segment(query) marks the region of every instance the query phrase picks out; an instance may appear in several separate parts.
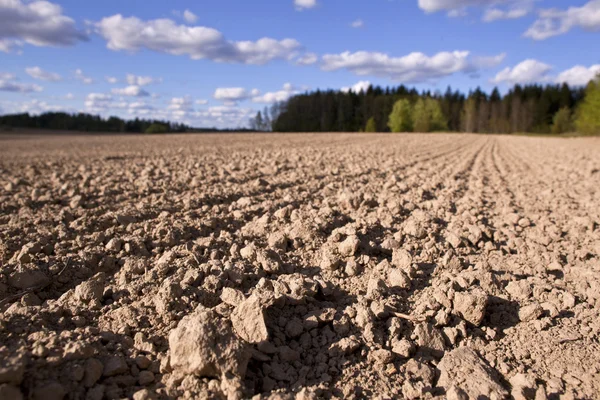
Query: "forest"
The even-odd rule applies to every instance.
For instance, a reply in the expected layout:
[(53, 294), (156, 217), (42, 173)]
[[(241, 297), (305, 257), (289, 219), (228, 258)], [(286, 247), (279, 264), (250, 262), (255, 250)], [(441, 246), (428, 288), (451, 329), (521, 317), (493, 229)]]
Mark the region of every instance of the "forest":
[(50, 112), (37, 115), (33, 115), (26, 113), (6, 115), (0, 116), (0, 130), (10, 128), (50, 129), (57, 130), (92, 132), (144, 133), (165, 133), (202, 132), (224, 132), (235, 131), (239, 133), (240, 129), (230, 130), (226, 130), (214, 128), (194, 128), (182, 123), (175, 123), (167, 121), (138, 119), (126, 120), (113, 116), (106, 118), (100, 116), (83, 113), (71, 114), (60, 112)]
[(256, 121), (261, 121), (263, 130), (269, 130), (266, 121), (271, 121), (271, 130), (281, 132), (419, 132), (442, 131), (485, 133), (563, 133), (577, 130), (583, 133), (597, 133), (600, 129), (600, 83), (593, 81), (586, 88), (570, 87), (566, 84), (558, 85), (516, 85), (503, 96), (497, 88), (488, 94), (478, 88), (466, 95), (449, 87), (444, 93), (427, 91), (420, 93), (403, 85), (392, 88), (371, 87), (359, 93), (348, 91), (316, 91), (295, 96), (276, 106), (276, 112), (262, 111), (251, 122), (251, 126), (260, 126)]

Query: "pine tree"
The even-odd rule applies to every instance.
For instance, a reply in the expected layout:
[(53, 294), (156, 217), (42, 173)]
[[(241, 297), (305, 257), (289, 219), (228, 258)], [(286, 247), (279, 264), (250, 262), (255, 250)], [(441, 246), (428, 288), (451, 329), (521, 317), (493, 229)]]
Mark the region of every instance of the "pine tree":
[(587, 134), (591, 134), (600, 133), (600, 75), (598, 78), (587, 85), (585, 92), (585, 96), (578, 109), (575, 124), (578, 131)]
[(372, 116), (367, 122), (365, 127), (364, 132), (371, 133), (377, 132), (377, 129), (375, 120)]
[(407, 99), (401, 99), (396, 102), (393, 107), (392, 111), (389, 116), (388, 122), (388, 126), (392, 132), (412, 132), (413, 130), (412, 107), (410, 103)]

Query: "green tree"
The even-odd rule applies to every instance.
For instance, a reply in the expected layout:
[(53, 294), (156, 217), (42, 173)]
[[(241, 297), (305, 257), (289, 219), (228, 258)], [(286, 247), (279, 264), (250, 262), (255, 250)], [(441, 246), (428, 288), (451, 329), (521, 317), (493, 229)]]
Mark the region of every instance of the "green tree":
[(553, 119), (553, 123), (551, 128), (551, 132), (556, 134), (560, 134), (568, 132), (572, 130), (572, 125), (571, 110), (567, 107), (563, 107), (554, 115)]
[(578, 131), (585, 134), (589, 134), (600, 133), (600, 76), (595, 80), (590, 82), (587, 86), (585, 92), (585, 96), (582, 102), (580, 104), (576, 116), (575, 124)]
[(447, 129), (447, 123), (442, 111), (438, 100), (430, 98), (420, 98), (415, 105), (413, 113), (414, 129), (417, 132), (426, 132), (439, 131)]
[(168, 128), (166, 125), (158, 123), (152, 123), (145, 131), (145, 133), (151, 134), (166, 133), (168, 132)]
[(435, 99), (428, 98), (426, 101), (426, 106), (427, 110), (430, 120), (430, 131), (443, 131), (448, 129), (447, 121), (443, 113), (439, 100)]
[(377, 132), (376, 122), (375, 121), (374, 117), (371, 117), (367, 122), (365, 127), (364, 132), (372, 133)]
[(392, 111), (389, 116), (388, 126), (392, 132), (413, 132), (413, 116), (412, 118), (413, 111), (412, 107), (410, 103), (407, 99), (401, 99), (396, 102), (393, 107)]

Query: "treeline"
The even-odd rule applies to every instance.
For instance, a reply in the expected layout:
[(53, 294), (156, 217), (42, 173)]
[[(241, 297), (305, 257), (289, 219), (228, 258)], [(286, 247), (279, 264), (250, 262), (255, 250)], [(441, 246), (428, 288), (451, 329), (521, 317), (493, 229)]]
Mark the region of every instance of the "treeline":
[(126, 120), (113, 116), (108, 118), (104, 118), (100, 116), (83, 113), (71, 114), (60, 112), (49, 112), (38, 115), (31, 115), (27, 113), (0, 116), (0, 128), (21, 128), (44, 129), (91, 132), (148, 133), (164, 133), (171, 132), (175, 133), (192, 132), (219, 132), (240, 131), (240, 129), (230, 130), (223, 130), (215, 128), (194, 128), (184, 124), (165, 121), (140, 119)]
[[(336, 91), (316, 91), (295, 96), (279, 106), (279, 113), (271, 125), (272, 131), (289, 132), (333, 132), (337, 131), (404, 132), (454, 131), (488, 133), (514, 133), (519, 132), (542, 133), (560, 133), (574, 130), (577, 116), (587, 92), (598, 92), (598, 82), (591, 82), (587, 89), (566, 85), (517, 85), (502, 96), (497, 87), (489, 94), (478, 88), (466, 95), (449, 87), (445, 93), (426, 91), (420, 93), (403, 85), (395, 88), (370, 87), (360, 93)], [(588, 107), (600, 117), (600, 109), (592, 106)]]

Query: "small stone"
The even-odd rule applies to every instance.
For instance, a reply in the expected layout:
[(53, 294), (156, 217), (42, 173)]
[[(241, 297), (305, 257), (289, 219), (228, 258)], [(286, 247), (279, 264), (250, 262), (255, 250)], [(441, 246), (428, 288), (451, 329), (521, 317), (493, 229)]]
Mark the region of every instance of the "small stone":
[(304, 329), (302, 321), (298, 318), (295, 317), (289, 321), (286, 325), (285, 327), (285, 331), (288, 337), (293, 338), (300, 336), (304, 331)]
[(458, 248), (461, 244), (462, 242), (460, 236), (452, 232), (451, 232), (446, 235), (446, 241), (454, 248)]
[[(446, 389), (447, 391), (454, 386), (459, 393), (464, 393), (468, 398), (473, 399), (487, 398), (492, 399), (500, 399), (508, 397), (508, 393), (499, 382), (497, 376), (497, 372), (492, 368), (473, 350), (467, 347), (462, 347), (445, 354), (437, 367), (440, 372), (440, 376), (437, 385)], [(462, 395), (454, 398), (464, 398)]]
[(147, 389), (143, 389), (138, 391), (133, 394), (133, 400), (154, 400), (157, 398), (155, 394), (149, 390)]
[(376, 299), (380, 298), (384, 296), (386, 291), (386, 286), (383, 280), (376, 276), (372, 276), (369, 280), (367, 284), (367, 290), (366, 297), (370, 299)]
[(240, 290), (232, 288), (224, 287), (222, 291), (220, 298), (223, 302), (227, 304), (235, 307), (242, 303), (245, 299), (244, 294)]
[(488, 302), (488, 295), (481, 288), (475, 288), (467, 292), (456, 292), (454, 298), (454, 305), (452, 309), (464, 319), (474, 325), (480, 326), (485, 316), (486, 307)]
[(429, 353), (435, 356), (441, 356), (443, 353), (446, 347), (443, 335), (434, 327), (430, 324), (426, 323), (420, 323), (415, 328), (413, 333), (416, 338), (416, 341), (419, 346), (424, 352)]
[(338, 247), (338, 251), (342, 257), (350, 257), (354, 255), (358, 249), (359, 245), (360, 245), (360, 241), (356, 235), (349, 235), (343, 242), (339, 243)]
[(143, 370), (145, 371), (141, 371), (138, 377), (138, 383), (142, 386), (146, 386), (153, 382), (155, 378), (153, 373), (149, 371)]
[(78, 285), (75, 289), (75, 297), (80, 301), (84, 303), (96, 302), (100, 302), (102, 299), (104, 288), (105, 272), (101, 272), (84, 282)]
[(543, 308), (537, 303), (533, 303), (531, 304), (520, 308), (518, 314), (521, 322), (526, 322), (530, 321), (535, 320), (542, 316), (544, 312)]
[(142, 352), (149, 353), (154, 353), (155, 351), (155, 347), (153, 343), (148, 340), (145, 334), (141, 332), (137, 332), (134, 337), (134, 347), (138, 350)]
[(392, 352), (400, 357), (405, 359), (410, 358), (414, 350), (414, 346), (412, 342), (406, 339), (402, 339), (398, 341), (395, 341), (392, 345)]
[(113, 238), (105, 245), (106, 249), (115, 252), (119, 252), (121, 249), (123, 244), (123, 240), (117, 238)]
[(372, 351), (369, 354), (369, 358), (371, 358), (375, 363), (385, 365), (392, 362), (394, 359), (394, 355), (391, 351), (384, 349), (380, 349)]
[(359, 348), (361, 344), (359, 340), (354, 336), (343, 338), (336, 342), (332, 344), (329, 348), (329, 353), (334, 356), (339, 355), (348, 355), (354, 353)]
[(410, 289), (411, 285), (411, 280), (402, 270), (393, 268), (389, 270), (388, 275), (388, 285), (393, 288)]
[(140, 355), (135, 358), (136, 365), (141, 369), (147, 369), (151, 364), (152, 363), (150, 359), (147, 357), (143, 355)]
[(231, 377), (243, 378), (251, 354), (247, 344), (235, 335), (230, 321), (220, 317), (213, 311), (200, 307), (195, 312), (184, 317), (169, 335), (170, 367), (182, 374), (191, 374), (201, 377), (210, 377), (219, 376), (227, 381)]
[(259, 343), (268, 340), (269, 336), (265, 320), (264, 310), (260, 300), (255, 294), (240, 303), (233, 311), (231, 315), (231, 320), (234, 330), (239, 337), (250, 343)]
[(405, 271), (410, 269), (412, 265), (413, 259), (411, 255), (407, 250), (401, 249), (394, 249), (392, 259), (392, 264), (398, 268)]
[(42, 302), (38, 296), (33, 293), (26, 293), (21, 299), (21, 304), (26, 307), (39, 306), (43, 303)]
[(112, 356), (105, 362), (103, 372), (103, 376), (108, 377), (123, 374), (129, 370), (127, 364), (122, 356)]

